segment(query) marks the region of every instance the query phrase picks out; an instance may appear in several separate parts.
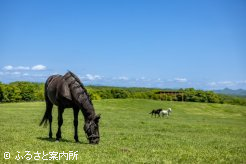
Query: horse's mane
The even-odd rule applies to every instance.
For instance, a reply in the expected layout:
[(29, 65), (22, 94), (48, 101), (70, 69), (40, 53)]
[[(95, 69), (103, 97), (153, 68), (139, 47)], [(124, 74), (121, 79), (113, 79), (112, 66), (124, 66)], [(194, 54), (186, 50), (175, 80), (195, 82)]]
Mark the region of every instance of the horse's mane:
[(72, 84), (70, 84), (71, 86), (69, 87), (73, 88), (73, 83), (74, 85), (76, 81), (79, 85), (79, 87), (81, 87), (88, 99), (91, 105), (93, 105), (89, 94), (88, 93), (82, 82), (80, 80), (75, 74), (70, 71), (69, 70), (67, 74), (69, 74), (76, 80), (70, 83)]

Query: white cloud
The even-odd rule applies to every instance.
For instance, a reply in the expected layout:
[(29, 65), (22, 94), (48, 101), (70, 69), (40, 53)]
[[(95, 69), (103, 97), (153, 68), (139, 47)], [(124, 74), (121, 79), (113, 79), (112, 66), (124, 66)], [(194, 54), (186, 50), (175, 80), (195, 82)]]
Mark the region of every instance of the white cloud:
[(10, 65), (6, 65), (8, 66), (4, 66), (3, 69), (3, 70), (8, 71), (10, 71), (14, 69), (14, 67)]
[(2, 69), (5, 71), (23, 71), (30, 70), (30, 67), (26, 66), (17, 66), (15, 67), (11, 65), (6, 65), (8, 66), (4, 66)]
[(175, 78), (174, 80), (177, 82), (184, 83), (188, 81), (186, 78)]
[(140, 80), (146, 80), (146, 77), (141, 77)]
[(139, 77), (141, 78), (136, 78), (135, 81), (140, 82), (148, 82), (153, 81), (151, 79), (144, 77)]
[(16, 67), (15, 66), (15, 70), (21, 70), (19, 71), (24, 70), (30, 70), (30, 67), (20, 66)]
[(208, 85), (213, 87), (217, 85), (217, 83), (215, 82), (209, 82)]
[(238, 84), (246, 84), (246, 80), (242, 81), (237, 81)]
[(48, 68), (46, 66), (42, 65), (36, 65), (32, 67), (32, 70), (37, 71), (46, 70)]
[(217, 82), (212, 82), (208, 83), (209, 86), (216, 87), (226, 87), (233, 86), (237, 84), (237, 82), (227, 81), (221, 81)]
[(14, 75), (21, 75), (21, 72), (16, 72), (18, 71), (11, 73)]
[(129, 78), (125, 76), (119, 76), (121, 77), (116, 77), (112, 79), (115, 80), (121, 80), (125, 81), (129, 80)]
[(83, 80), (91, 80), (89, 81), (101, 80), (103, 77), (99, 75), (86, 74), (85, 76), (79, 77)]
[(221, 85), (230, 86), (236, 85), (235, 84), (235, 82), (229, 81), (223, 81), (218, 83)]
[(4, 66), (2, 69), (6, 71), (19, 71), (26, 70), (30, 70), (30, 67), (24, 66), (19, 66), (15, 67), (11, 65), (6, 65), (8, 66)]
[(36, 77), (46, 77), (46, 75), (42, 74), (34, 74), (31, 76)]
[(5, 72), (0, 72), (0, 75), (3, 76), (21, 76), (24, 74), (22, 72), (18, 71), (3, 71)]
[(227, 88), (236, 89), (241, 88), (245, 89), (246, 87), (246, 80), (241, 80), (243, 81), (219, 81), (215, 82), (217, 81), (207, 83), (207, 86), (212, 87), (212, 89), (218, 89)]

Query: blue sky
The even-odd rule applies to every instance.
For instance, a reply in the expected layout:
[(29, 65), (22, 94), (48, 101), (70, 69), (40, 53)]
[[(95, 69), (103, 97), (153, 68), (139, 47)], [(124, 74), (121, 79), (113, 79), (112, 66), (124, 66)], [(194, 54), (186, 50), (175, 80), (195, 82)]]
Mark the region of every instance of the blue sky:
[(227, 87), (233, 89), (246, 88), (246, 1), (242, 0), (158, 0), (145, 0), (93, 1), (55, 1), (27, 0), (23, 1), (15, 0), (1, 0), (0, 8), (0, 81), (7, 83), (14, 81), (21, 80), (44, 82), (50, 74), (63, 74), (70, 70), (77, 74), (85, 84), (123, 86), (153, 87), (168, 88), (181, 88), (193, 87), (199, 89), (219, 89)]

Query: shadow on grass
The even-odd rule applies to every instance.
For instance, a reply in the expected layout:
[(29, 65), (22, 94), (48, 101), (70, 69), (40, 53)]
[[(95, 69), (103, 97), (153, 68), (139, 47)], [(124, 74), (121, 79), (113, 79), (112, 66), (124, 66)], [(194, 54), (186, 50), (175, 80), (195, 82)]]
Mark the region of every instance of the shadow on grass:
[[(82, 141), (77, 142), (65, 139), (60, 139), (59, 143), (60, 142), (72, 143), (79, 144), (88, 144), (90, 143), (80, 142)], [(52, 142), (56, 142), (56, 139), (55, 138), (43, 137), (37, 137), (38, 140), (47, 141)]]

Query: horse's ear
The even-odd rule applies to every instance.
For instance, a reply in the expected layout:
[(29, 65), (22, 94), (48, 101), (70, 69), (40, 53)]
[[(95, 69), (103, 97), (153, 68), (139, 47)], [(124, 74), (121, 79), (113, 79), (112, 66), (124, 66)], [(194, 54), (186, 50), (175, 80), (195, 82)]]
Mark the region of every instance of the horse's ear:
[(101, 118), (101, 114), (97, 114), (99, 115), (96, 115), (94, 119), (96, 123), (98, 123), (100, 118)]

